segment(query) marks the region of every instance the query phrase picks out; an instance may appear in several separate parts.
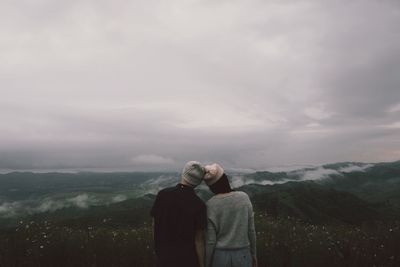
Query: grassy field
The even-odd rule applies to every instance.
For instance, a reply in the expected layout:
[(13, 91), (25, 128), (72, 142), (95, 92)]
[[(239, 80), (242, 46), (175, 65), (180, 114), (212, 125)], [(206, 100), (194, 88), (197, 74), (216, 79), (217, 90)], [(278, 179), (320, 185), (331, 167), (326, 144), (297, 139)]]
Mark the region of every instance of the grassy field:
[[(400, 259), (398, 253), (400, 249), (400, 222), (386, 223), (375, 222), (364, 224), (360, 226), (348, 225), (313, 225), (291, 217), (279, 218), (272, 218), (260, 213), (256, 213), (257, 247), (259, 266), (400, 266)], [(53, 225), (49, 222), (21, 221), (19, 227), (0, 232), (0, 266), (60, 266), (122, 266), (154, 266), (155, 256), (153, 252), (152, 229), (148, 220), (134, 227), (112, 227), (107, 224), (107, 218), (95, 225), (82, 228)]]

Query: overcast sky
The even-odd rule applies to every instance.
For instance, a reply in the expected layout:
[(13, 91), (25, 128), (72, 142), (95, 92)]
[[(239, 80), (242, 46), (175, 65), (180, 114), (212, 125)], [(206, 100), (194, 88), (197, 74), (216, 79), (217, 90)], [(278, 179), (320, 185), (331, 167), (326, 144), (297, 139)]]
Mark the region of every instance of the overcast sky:
[(263, 169), (273, 166), (351, 161), (375, 162), (400, 160), (400, 2), (387, 0), (334, 1), (290, 0), (184, 0), (157, 1), (153, 0), (75, 0), (65, 1), (43, 0), (1, 0), (0, 6), (0, 169), (78, 169), (91, 168), (145, 170), (179, 170), (187, 160), (198, 160), (204, 163), (217, 162), (230, 169)]

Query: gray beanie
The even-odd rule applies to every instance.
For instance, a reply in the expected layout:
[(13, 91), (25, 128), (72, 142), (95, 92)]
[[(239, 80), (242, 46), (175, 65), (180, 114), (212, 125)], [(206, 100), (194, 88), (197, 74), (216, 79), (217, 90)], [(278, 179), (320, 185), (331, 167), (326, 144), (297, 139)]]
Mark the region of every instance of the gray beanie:
[(185, 164), (185, 165), (182, 171), (181, 178), (194, 187), (198, 186), (202, 181), (205, 171), (200, 162), (194, 161), (190, 161)]

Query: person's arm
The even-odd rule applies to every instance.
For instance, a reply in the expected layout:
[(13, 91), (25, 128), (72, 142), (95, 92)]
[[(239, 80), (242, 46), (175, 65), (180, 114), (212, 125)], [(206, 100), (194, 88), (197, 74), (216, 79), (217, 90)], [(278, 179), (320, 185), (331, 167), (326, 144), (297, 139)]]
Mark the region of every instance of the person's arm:
[(249, 226), (248, 231), (248, 236), (250, 243), (250, 251), (252, 256), (253, 266), (254, 267), (258, 266), (257, 265), (256, 248), (256, 234), (254, 222), (254, 215), (253, 208), (251, 202), (249, 203), (248, 226)]
[(205, 267), (210, 267), (213, 256), (214, 251), (216, 244), (216, 232), (215, 227), (212, 221), (208, 219), (208, 223), (206, 235), (206, 250), (205, 255), (206, 253)]
[(196, 251), (198, 258), (199, 263), (199, 267), (204, 267), (205, 249), (205, 231), (202, 229), (198, 229), (196, 232), (195, 239), (195, 243)]

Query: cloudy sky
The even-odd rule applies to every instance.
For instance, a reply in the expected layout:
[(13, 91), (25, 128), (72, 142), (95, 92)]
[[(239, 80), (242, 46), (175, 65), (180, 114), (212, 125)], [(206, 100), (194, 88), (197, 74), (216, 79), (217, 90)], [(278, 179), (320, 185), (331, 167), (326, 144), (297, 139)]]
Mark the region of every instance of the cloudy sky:
[(310, 0), (168, 0), (75, 0), (65, 1), (43, 0), (2, 0), (0, 8), (0, 169), (83, 169), (87, 168), (149, 170), (179, 170), (187, 160), (198, 160), (207, 163), (216, 161), (231, 169), (262, 169), (274, 166), (350, 161), (376, 162), (400, 160), (400, 2), (393, 0), (316, 1)]

